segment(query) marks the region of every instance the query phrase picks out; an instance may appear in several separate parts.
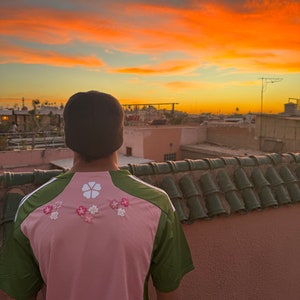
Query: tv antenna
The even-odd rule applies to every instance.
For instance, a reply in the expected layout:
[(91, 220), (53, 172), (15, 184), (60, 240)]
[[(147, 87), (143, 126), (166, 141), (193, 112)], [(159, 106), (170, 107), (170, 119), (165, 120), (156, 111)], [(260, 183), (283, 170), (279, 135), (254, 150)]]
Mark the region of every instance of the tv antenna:
[(258, 79), (262, 80), (261, 81), (261, 107), (260, 112), (262, 115), (263, 111), (263, 100), (264, 94), (267, 89), (268, 84), (272, 83), (276, 83), (281, 81), (284, 79), (282, 78), (268, 78), (262, 77)]
[(281, 81), (284, 79), (280, 78), (268, 78), (263, 77), (259, 78), (261, 81), (261, 100), (260, 117), (260, 132), (259, 145), (259, 149), (262, 150), (262, 138), (263, 140), (262, 133), (262, 122), (263, 106), (263, 102), (264, 92), (266, 91), (268, 84), (272, 83), (276, 83)]

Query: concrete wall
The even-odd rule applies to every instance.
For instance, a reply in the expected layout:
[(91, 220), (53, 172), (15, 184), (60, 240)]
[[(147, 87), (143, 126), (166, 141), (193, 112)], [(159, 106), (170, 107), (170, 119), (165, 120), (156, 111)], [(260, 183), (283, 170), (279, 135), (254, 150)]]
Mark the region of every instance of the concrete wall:
[(62, 159), (69, 158), (73, 156), (72, 151), (66, 148), (59, 148), (55, 149), (39, 149), (27, 150), (5, 151), (0, 151), (0, 173), (3, 173), (5, 171), (31, 171), (35, 168), (49, 169), (50, 165), (49, 166), (49, 161)]
[(259, 140), (261, 136), (261, 146), (263, 151), (270, 152), (298, 152), (300, 148), (300, 118), (284, 117), (285, 118), (275, 115), (263, 115), (261, 116), (257, 116), (256, 123), (256, 135)]
[(230, 125), (230, 124), (223, 125), (219, 124), (221, 125), (216, 125), (212, 126), (208, 125), (207, 130), (207, 138), (206, 142), (229, 147), (258, 150), (259, 148), (259, 141), (255, 134), (255, 127), (250, 125), (242, 125), (234, 124)]
[(181, 145), (186, 144), (197, 144), (205, 141), (206, 137), (206, 128), (199, 126), (159, 126), (137, 127), (125, 127), (124, 136), (124, 142), (119, 152), (126, 155), (126, 149), (127, 147), (132, 149), (132, 156), (138, 157), (142, 157), (160, 162), (164, 160), (164, 154), (176, 153), (176, 160), (182, 159), (180, 148)]

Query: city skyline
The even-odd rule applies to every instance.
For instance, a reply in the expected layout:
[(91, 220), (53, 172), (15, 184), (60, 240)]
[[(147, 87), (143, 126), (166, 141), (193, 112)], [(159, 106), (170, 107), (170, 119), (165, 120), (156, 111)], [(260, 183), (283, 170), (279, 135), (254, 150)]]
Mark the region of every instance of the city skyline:
[[(254, 112), (275, 113), (282, 112), (284, 104), (291, 98), (300, 98), (300, 46), (298, 34), (300, 27), (299, 19), (300, 5), (298, 1), (261, 0), (235, 1), (218, 0), (212, 1), (178, 1), (174, 0), (158, 1), (129, 1), (63, 0), (41, 1), (33, 0), (0, 2), (1, 17), (0, 22), (0, 76), (1, 80), (0, 99), (0, 106), (21, 106), (23, 96), (26, 107), (35, 99), (62, 104), (75, 92), (94, 89), (110, 93), (119, 99), (122, 104), (133, 103), (177, 103), (176, 110), (192, 113), (211, 112), (215, 113)], [(262, 78), (276, 78), (283, 79), (274, 82), (266, 80), (262, 87)]]

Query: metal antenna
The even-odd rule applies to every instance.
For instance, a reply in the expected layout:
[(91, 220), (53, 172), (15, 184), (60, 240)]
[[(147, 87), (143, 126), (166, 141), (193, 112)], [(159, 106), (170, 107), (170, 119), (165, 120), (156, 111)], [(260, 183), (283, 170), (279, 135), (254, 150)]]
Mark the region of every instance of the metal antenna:
[(261, 81), (261, 110), (260, 112), (262, 115), (263, 111), (263, 99), (264, 93), (266, 90), (269, 83), (274, 83), (279, 82), (283, 80), (283, 78), (268, 78), (263, 77), (259, 78)]
[(259, 78), (261, 81), (261, 101), (260, 118), (260, 150), (262, 150), (262, 123), (263, 105), (263, 101), (264, 93), (266, 90), (269, 83), (274, 83), (279, 82), (283, 80), (283, 78), (268, 78), (263, 77)]

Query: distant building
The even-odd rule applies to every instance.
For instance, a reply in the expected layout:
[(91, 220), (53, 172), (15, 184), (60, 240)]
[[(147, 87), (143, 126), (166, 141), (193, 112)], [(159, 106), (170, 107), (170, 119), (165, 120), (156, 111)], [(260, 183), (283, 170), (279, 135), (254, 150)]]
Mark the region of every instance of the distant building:
[[(282, 115), (289, 116), (300, 116), (300, 110), (298, 109), (299, 105), (300, 99), (296, 98), (289, 98), (289, 102), (285, 104), (284, 105), (284, 113), (283, 111)], [(296, 103), (292, 102), (295, 101)]]

